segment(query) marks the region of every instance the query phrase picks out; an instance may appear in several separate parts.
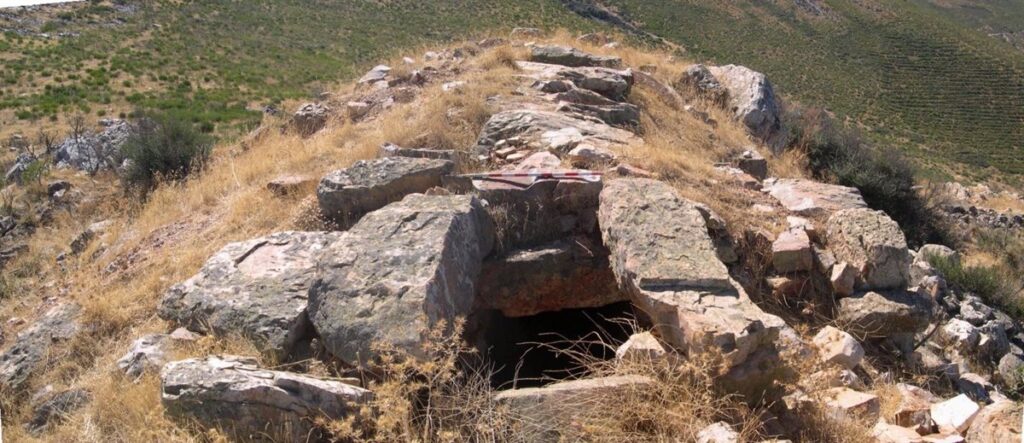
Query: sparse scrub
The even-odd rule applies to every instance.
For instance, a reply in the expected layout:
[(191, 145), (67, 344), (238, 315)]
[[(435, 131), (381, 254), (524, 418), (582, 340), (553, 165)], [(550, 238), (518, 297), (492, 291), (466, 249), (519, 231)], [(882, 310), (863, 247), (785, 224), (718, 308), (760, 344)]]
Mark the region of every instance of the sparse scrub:
[(951, 284), (963, 291), (977, 295), (986, 301), (1007, 310), (1018, 318), (1024, 315), (1024, 300), (1014, 297), (1016, 290), (1010, 287), (1006, 278), (1008, 269), (998, 266), (965, 265), (943, 257), (928, 257), (929, 261), (941, 274)]
[(191, 173), (202, 170), (209, 158), (211, 147), (211, 140), (200, 133), (190, 124), (168, 115), (147, 114), (133, 122), (131, 132), (122, 149), (122, 155), (128, 161), (128, 165), (122, 176), (126, 188), (145, 195), (161, 180), (179, 180), (188, 177)]

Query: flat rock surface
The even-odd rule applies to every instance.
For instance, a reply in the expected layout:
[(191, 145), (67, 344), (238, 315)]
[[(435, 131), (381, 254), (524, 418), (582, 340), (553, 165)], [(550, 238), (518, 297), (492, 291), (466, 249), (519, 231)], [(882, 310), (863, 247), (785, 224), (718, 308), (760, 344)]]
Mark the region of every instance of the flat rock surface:
[(161, 398), (166, 414), (181, 421), (195, 421), (204, 426), (220, 426), (243, 438), (261, 438), (267, 435), (294, 441), (306, 441), (312, 431), (311, 418), (343, 419), (373, 397), (370, 392), (359, 387), (336, 381), (287, 372), (268, 370), (257, 367), (255, 359), (233, 356), (211, 356), (203, 359), (190, 359), (168, 363), (161, 372)]
[[(639, 138), (631, 132), (611, 126), (597, 119), (592, 119), (558, 112), (532, 109), (520, 109), (499, 112), (491, 116), (483, 129), (477, 142), (477, 151), (485, 153), (491, 151), (497, 142), (514, 137), (532, 141), (538, 148), (547, 148), (541, 136), (550, 131), (558, 131), (568, 128), (576, 129), (581, 135), (579, 142), (588, 142), (596, 146), (603, 147), (617, 146), (624, 147), (640, 142)], [(576, 146), (566, 146), (567, 152)]]
[(855, 188), (833, 185), (802, 179), (778, 179), (765, 181), (763, 189), (776, 199), (787, 209), (800, 215), (826, 215), (844, 209), (863, 208), (867, 207), (859, 191)]
[(613, 56), (604, 56), (587, 53), (571, 47), (552, 45), (538, 45), (531, 48), (531, 61), (545, 63), (574, 67), (590, 66), (613, 67), (617, 67), (621, 65), (621, 59)]
[(322, 215), (337, 222), (344, 228), (351, 226), (367, 213), (399, 200), (411, 193), (420, 193), (442, 184), (441, 178), (453, 171), (454, 165), (451, 161), (438, 159), (399, 157), (387, 157), (378, 159), (358, 161), (348, 168), (335, 171), (328, 174), (321, 180), (317, 188), (317, 197)]
[(194, 331), (223, 335), (238, 334), (255, 341), (280, 357), (286, 358), (300, 339), (309, 332), (309, 325), (306, 312), (308, 290), (314, 279), (317, 257), (327, 246), (340, 240), (343, 234), (337, 233), (288, 231), (228, 245), (212, 256), (195, 276), (171, 288), (163, 297), (159, 310), (160, 317), (175, 322)]
[(839, 303), (837, 321), (846, 331), (855, 336), (863, 338), (885, 338), (897, 334), (916, 333), (928, 326), (931, 316), (931, 302), (920, 294), (903, 291), (890, 291), (888, 292), (868, 292), (841, 299)]
[(483, 258), (491, 251), (494, 227), (478, 199), (471, 196), (431, 196), (415, 194), (369, 214), (353, 227), (344, 238), (327, 249), (319, 265), (320, 274), (310, 291), (309, 316), (327, 349), (338, 358), (351, 363), (365, 361), (372, 355), (371, 346), (378, 343), (389, 344), (421, 356), (421, 335), (439, 320), (452, 321), (469, 313), (474, 303), (477, 279)]

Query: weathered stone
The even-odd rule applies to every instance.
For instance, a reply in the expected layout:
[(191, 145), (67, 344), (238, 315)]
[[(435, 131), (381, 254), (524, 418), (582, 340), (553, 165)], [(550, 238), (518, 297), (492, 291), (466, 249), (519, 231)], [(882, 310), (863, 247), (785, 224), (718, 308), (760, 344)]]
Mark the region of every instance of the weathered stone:
[(434, 196), (415, 194), (367, 215), (339, 241), (327, 248), (318, 266), (319, 275), (309, 292), (309, 316), (328, 351), (348, 363), (364, 362), (371, 358), (371, 346), (384, 343), (408, 351), (415, 356), (422, 356), (421, 340), (431, 327), (441, 321), (451, 322), (470, 313), (474, 301), (482, 259), (491, 251), (495, 228), (478, 199), (466, 195)]
[(1010, 351), (1011, 344), (1005, 330), (999, 323), (990, 320), (980, 328), (978, 328), (979, 334), (978, 346), (974, 353), (977, 356), (985, 360), (996, 362), (1005, 354)]
[(391, 67), (384, 65), (377, 65), (365, 74), (358, 80), (358, 84), (372, 84), (387, 79), (391, 71)]
[(548, 151), (542, 151), (530, 155), (521, 161), (515, 168), (517, 170), (525, 170), (540, 169), (545, 170), (558, 169), (561, 165), (561, 159)]
[(367, 115), (373, 107), (373, 104), (363, 101), (348, 101), (345, 106), (348, 116), (351, 120), (357, 121)]
[(99, 132), (95, 132), (88, 130), (82, 134), (69, 136), (55, 148), (53, 155), (53, 162), (59, 168), (71, 168), (91, 172), (95, 172), (104, 169), (114, 169), (123, 161), (121, 148), (127, 140), (132, 131), (132, 125), (122, 120), (108, 120), (103, 130)]
[(51, 396), (34, 407), (32, 418), (26, 425), (26, 429), (32, 434), (37, 436), (47, 430), (50, 425), (62, 422), (71, 414), (91, 401), (92, 397), (89, 391), (82, 389), (69, 389)]
[(857, 269), (845, 262), (841, 262), (832, 267), (830, 281), (834, 292), (841, 297), (851, 296), (854, 292), (857, 278), (859, 273)]
[(923, 437), (913, 430), (905, 427), (878, 422), (872, 430), (872, 435), (877, 443), (920, 443), (924, 442)]
[(728, 92), (718, 80), (711, 72), (707, 66), (699, 64), (688, 66), (678, 81), (679, 86), (689, 89), (696, 93), (700, 96), (712, 102), (723, 106), (728, 98)]
[(635, 305), (645, 312), (666, 342), (687, 352), (699, 352), (713, 347), (721, 350), (730, 366), (738, 366), (757, 350), (772, 350), (782, 320), (760, 311), (730, 279), (725, 266), (718, 260), (703, 218), (692, 202), (683, 199), (667, 184), (649, 179), (620, 179), (608, 183), (602, 192), (599, 217), (603, 238), (611, 253), (612, 268), (618, 278), (620, 287), (631, 296)]
[(813, 268), (813, 260), (811, 240), (804, 230), (790, 229), (781, 233), (772, 245), (772, 263), (775, 270), (780, 273), (787, 273), (809, 271)]
[(742, 66), (732, 65), (707, 68), (729, 93), (729, 107), (737, 119), (744, 124), (752, 135), (767, 140), (771, 139), (781, 130), (781, 122), (780, 117), (781, 107), (770, 83), (763, 74)]
[(148, 334), (134, 341), (131, 346), (128, 352), (117, 361), (118, 368), (125, 372), (127, 376), (134, 378), (141, 376), (146, 370), (155, 369), (159, 370), (166, 361), (167, 346), (169, 340), (169, 336), (162, 334)]
[(290, 175), (279, 176), (267, 183), (266, 188), (275, 195), (282, 196), (296, 195), (305, 190), (309, 190), (316, 181), (308, 176)]
[(633, 71), (635, 84), (640, 87), (646, 88), (652, 91), (667, 104), (674, 109), (679, 110), (683, 109), (685, 101), (679, 93), (672, 87), (662, 82), (652, 75), (654, 70), (644, 70), (643, 65), (639, 71)]
[(999, 360), (997, 369), (999, 377), (1003, 384), (1012, 390), (1024, 386), (1024, 358), (1020, 355), (1011, 352), (1006, 354)]
[(405, 148), (389, 143), (384, 143), (380, 149), (380, 157), (399, 157), (422, 158), (442, 160), (455, 160), (455, 152), (451, 150), (421, 149)]
[(299, 441), (316, 440), (323, 437), (314, 429), (312, 420), (317, 418), (342, 419), (356, 412), (361, 405), (373, 397), (369, 391), (349, 384), (292, 373), (260, 369), (254, 359), (234, 356), (212, 356), (204, 359), (192, 359), (168, 363), (161, 372), (162, 402), (166, 415), (184, 422), (196, 422), (203, 426), (224, 428), (230, 435), (244, 440), (268, 438), (279, 440)]
[(897, 223), (888, 217), (884, 212), (865, 209), (849, 209), (834, 213), (826, 222), (826, 234), (829, 247), (838, 260), (847, 262), (859, 270), (865, 289), (905, 289), (909, 281), (909, 270), (911, 259), (904, 236)]
[(542, 134), (572, 128), (580, 132), (580, 137), (568, 149), (585, 142), (601, 147), (618, 146), (627, 146), (639, 142), (639, 138), (630, 132), (602, 123), (556, 112), (521, 109), (501, 112), (492, 115), (482, 130), (475, 149), (482, 154), (488, 154), (499, 141), (515, 137), (531, 142), (546, 149), (551, 147), (552, 140), (542, 140)]
[(873, 421), (877, 420), (880, 410), (880, 402), (877, 396), (852, 390), (847, 388), (832, 388), (822, 392), (822, 398), (826, 407), (834, 414), (846, 417), (864, 419), (868, 421)]
[[(557, 90), (559, 94), (555, 96), (555, 100), (581, 104), (605, 106), (621, 102), (628, 96), (634, 81), (634, 74), (632, 70), (622, 70), (599, 67), (569, 67), (551, 64), (528, 62), (517, 62), (517, 66), (529, 77), (538, 82), (547, 82), (553, 80), (569, 80), (577, 89)], [(603, 100), (590, 94), (583, 94), (584, 91), (591, 91), (604, 96)], [(549, 87), (556, 86), (548, 83)]]
[(1017, 442), (1022, 441), (1022, 408), (1019, 403), (1003, 400), (987, 406), (975, 417), (966, 436), (967, 440), (971, 442)]
[(972, 294), (964, 295), (964, 300), (960, 303), (960, 318), (976, 326), (982, 326), (994, 317), (994, 313), (991, 307), (987, 306), (980, 298)]
[(616, 349), (616, 359), (637, 359), (643, 361), (654, 360), (666, 356), (666, 350), (650, 332), (644, 332), (631, 335), (629, 339)]
[(305, 103), (296, 111), (292, 118), (292, 123), (301, 136), (306, 137), (311, 135), (317, 132), (325, 126), (331, 111), (329, 107), (319, 103)]
[(956, 387), (961, 394), (966, 395), (973, 400), (984, 404), (991, 401), (990, 393), (995, 391), (994, 386), (984, 377), (975, 373), (965, 373), (960, 375), (956, 382)]
[(736, 167), (742, 170), (759, 181), (766, 179), (768, 175), (768, 161), (755, 150), (746, 150), (737, 157), (735, 161)]
[(535, 62), (553, 64), (574, 67), (619, 67), (622, 63), (620, 58), (612, 56), (604, 56), (589, 54), (574, 48), (562, 46), (549, 45), (547, 46), (534, 46), (531, 50), (531, 61)]
[(896, 386), (899, 397), (899, 402), (893, 416), (894, 424), (913, 429), (922, 435), (930, 434), (934, 424), (931, 418), (930, 406), (938, 400), (933, 394), (919, 387), (899, 382)]
[(565, 113), (573, 113), (598, 119), (609, 125), (630, 129), (638, 127), (640, 118), (640, 111), (637, 106), (627, 103), (619, 103), (603, 106), (572, 103), (560, 103), (556, 110)]
[(919, 294), (901, 291), (883, 293), (869, 292), (840, 299), (837, 320), (847, 332), (861, 338), (885, 338), (897, 334), (915, 333), (927, 327), (931, 317), (931, 305), (929, 300)]
[(343, 228), (351, 226), (367, 213), (399, 200), (409, 194), (423, 192), (430, 188), (442, 185), (442, 177), (451, 173), (454, 166), (451, 161), (423, 158), (390, 157), (378, 159), (358, 161), (350, 167), (327, 174), (320, 182), (317, 189), (317, 197), (322, 215), (337, 222)]
[(935, 257), (950, 260), (953, 264), (960, 265), (960, 254), (956, 251), (946, 246), (931, 244), (927, 244), (918, 249), (917, 259), (926, 261), (930, 258)]
[(543, 387), (515, 389), (499, 392), (494, 398), (497, 403), (509, 407), (516, 416), (523, 418), (522, 424), (528, 428), (523, 431), (532, 432), (537, 441), (560, 441), (557, 430), (571, 423), (575, 417), (594, 413), (594, 402), (603, 399), (622, 397), (651, 389), (656, 381), (644, 376), (626, 375), (558, 382)]
[(835, 364), (848, 369), (852, 369), (859, 365), (864, 355), (864, 351), (860, 343), (849, 334), (831, 326), (826, 326), (815, 335), (813, 342), (818, 349), (822, 361)]
[(867, 208), (866, 204), (856, 188), (833, 185), (802, 179), (769, 179), (764, 182), (764, 190), (777, 200), (788, 210), (805, 216), (826, 215), (845, 209), (860, 208)]
[(931, 414), (932, 418), (941, 430), (963, 433), (969, 428), (980, 410), (980, 406), (965, 395), (962, 394), (951, 399), (931, 405)]
[(23, 174), (32, 163), (36, 161), (36, 157), (34, 155), (27, 153), (23, 153), (18, 155), (14, 163), (7, 171), (4, 176), (4, 183), (21, 183)]
[(569, 152), (570, 161), (573, 165), (578, 167), (593, 168), (593, 167), (614, 162), (618, 156), (610, 150), (583, 143), (578, 145)]
[(697, 443), (739, 443), (741, 440), (740, 436), (728, 423), (722, 422), (717, 422), (702, 429), (697, 435)]
[(507, 317), (521, 317), (565, 309), (593, 308), (628, 300), (618, 289), (609, 267), (607, 251), (583, 237), (561, 240), (538, 247), (519, 250), (485, 262), (478, 283), (476, 309), (498, 309)]
[(939, 329), (937, 339), (943, 343), (952, 346), (962, 352), (967, 352), (972, 351), (977, 344), (980, 338), (979, 330), (968, 322), (954, 318), (949, 321)]
[(175, 322), (191, 330), (220, 335), (242, 335), (281, 358), (286, 359), (293, 353), (295, 346), (310, 332), (306, 314), (307, 292), (315, 277), (317, 256), (330, 245), (339, 241), (343, 234), (316, 232), (282, 232), (255, 239), (227, 245), (209, 259), (199, 273), (182, 283), (174, 286), (164, 295), (158, 312), (161, 318)]
[(0, 355), (0, 387), (4, 387), (14, 391), (20, 390), (35, 370), (47, 363), (48, 359), (55, 357), (54, 347), (73, 338), (79, 331), (78, 317), (80, 312), (80, 306), (73, 304), (62, 304), (49, 309), (43, 316), (32, 325), (20, 333), (11, 346)]

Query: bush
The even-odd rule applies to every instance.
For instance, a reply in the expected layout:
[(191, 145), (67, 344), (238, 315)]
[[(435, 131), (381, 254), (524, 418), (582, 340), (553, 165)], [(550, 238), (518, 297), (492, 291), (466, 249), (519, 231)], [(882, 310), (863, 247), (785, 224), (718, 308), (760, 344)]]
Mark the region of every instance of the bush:
[(1002, 266), (966, 266), (957, 261), (944, 257), (930, 256), (926, 258), (933, 267), (953, 286), (962, 291), (972, 293), (982, 298), (986, 303), (995, 306), (1017, 318), (1024, 318), (1024, 302), (1015, 296), (1011, 283), (1009, 270)]
[(144, 114), (133, 123), (130, 134), (122, 148), (122, 155), (129, 162), (121, 177), (127, 190), (140, 192), (144, 195), (154, 188), (161, 179), (182, 180), (194, 172), (202, 169), (210, 155), (212, 139), (196, 130), (192, 124), (166, 114)]
[(836, 126), (834, 122), (824, 111), (816, 109), (803, 110), (797, 109), (786, 114), (786, 126), (790, 131), (790, 145), (806, 154), (811, 172), (818, 179), (858, 188), (869, 207), (884, 211), (900, 225), (912, 246), (928, 243), (955, 244), (954, 240), (944, 224), (943, 219), (929, 205), (925, 198), (915, 190), (915, 168), (902, 153), (892, 148), (879, 148), (868, 146), (856, 131)]

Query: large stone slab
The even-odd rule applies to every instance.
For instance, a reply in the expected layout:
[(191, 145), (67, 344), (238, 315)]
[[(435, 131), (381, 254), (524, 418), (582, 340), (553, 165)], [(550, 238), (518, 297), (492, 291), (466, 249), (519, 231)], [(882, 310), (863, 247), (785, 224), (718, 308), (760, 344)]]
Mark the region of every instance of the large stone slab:
[(838, 314), (836, 319), (846, 332), (860, 338), (885, 338), (900, 334), (910, 334), (918, 332), (927, 327), (931, 319), (932, 305), (930, 300), (918, 293), (904, 291), (872, 292), (859, 294), (839, 300)]
[(50, 309), (31, 326), (20, 333), (11, 346), (0, 355), (0, 387), (16, 391), (22, 388), (36, 370), (45, 364), (52, 355), (55, 346), (72, 339), (79, 331), (79, 323), (78, 318), (81, 310), (79, 306), (74, 304), (61, 304)]
[(774, 351), (774, 341), (783, 322), (759, 309), (730, 278), (727, 269), (718, 259), (703, 217), (693, 203), (683, 199), (667, 184), (649, 179), (620, 179), (608, 183), (602, 192), (599, 219), (604, 241), (611, 253), (612, 267), (624, 292), (628, 293), (637, 307), (644, 311), (666, 342), (686, 352), (699, 352), (712, 349), (720, 351), (731, 366), (739, 365), (756, 352), (764, 350)]
[(629, 299), (619, 291), (608, 262), (607, 252), (601, 245), (595, 244), (583, 237), (555, 242), (537, 247), (513, 251), (507, 254), (485, 262), (479, 279), (476, 309), (498, 309), (507, 317), (520, 317), (566, 309), (595, 308)]
[(327, 349), (338, 358), (353, 363), (366, 361), (371, 355), (371, 346), (378, 343), (389, 344), (421, 357), (421, 334), (440, 320), (451, 321), (470, 312), (473, 305), (482, 259), (490, 252), (493, 242), (493, 225), (479, 200), (471, 196), (431, 196), (415, 194), (366, 216), (350, 230), (343, 239), (327, 248), (319, 265), (319, 276), (310, 290), (309, 316)]
[(317, 189), (317, 196), (321, 212), (323, 216), (336, 222), (344, 229), (354, 224), (365, 214), (399, 200), (411, 193), (420, 193), (442, 184), (442, 177), (453, 172), (454, 165), (451, 161), (438, 159), (398, 157), (387, 157), (378, 159), (358, 161), (350, 167), (327, 174), (321, 181)]
[(567, 66), (572, 67), (596, 66), (605, 67), (619, 67), (621, 64), (621, 59), (613, 56), (603, 56), (587, 53), (571, 47), (552, 45), (538, 45), (531, 48), (531, 61), (535, 62)]
[(764, 182), (763, 190), (779, 201), (785, 208), (798, 214), (810, 216), (825, 215), (844, 209), (868, 208), (860, 193), (856, 188), (828, 184), (802, 179), (769, 179)]
[[(627, 97), (634, 82), (634, 74), (632, 70), (621, 70), (604, 68), (568, 67), (551, 64), (528, 62), (517, 62), (517, 66), (530, 78), (543, 82), (554, 80), (560, 80), (567, 81), (581, 90), (594, 92), (613, 102), (621, 102)], [(558, 100), (593, 105), (605, 105), (610, 104), (599, 100), (596, 102), (592, 99), (580, 100), (579, 90), (565, 89), (565, 82), (537, 84), (542, 92), (557, 92)]]
[(323, 417), (330, 419), (341, 419), (356, 412), (360, 405), (372, 399), (370, 391), (341, 382), (292, 373), (258, 368), (255, 359), (235, 356), (211, 356), (203, 359), (190, 359), (168, 363), (161, 372), (161, 398), (166, 414), (177, 420), (225, 429), (231, 435), (243, 440), (269, 438), (273, 440), (300, 441), (317, 441), (323, 437), (314, 429), (312, 419)]
[(309, 333), (309, 325), (306, 313), (307, 293), (316, 275), (317, 256), (328, 246), (340, 240), (344, 234), (317, 232), (281, 232), (251, 240), (229, 244), (212, 256), (195, 276), (169, 289), (162, 299), (158, 312), (161, 318), (175, 322), (193, 331), (223, 335), (235, 334), (248, 338), (282, 359), (292, 354), (297, 343)]
[(744, 66), (732, 65), (714, 66), (707, 68), (728, 92), (729, 108), (735, 115), (736, 119), (743, 123), (752, 135), (767, 140), (772, 138), (781, 130), (781, 122), (780, 118), (781, 106), (771, 84), (764, 74), (752, 70)]
[(910, 267), (912, 259), (908, 249), (905, 237), (898, 224), (883, 212), (866, 209), (848, 209), (834, 213), (826, 222), (826, 236), (829, 248), (838, 261), (846, 262), (860, 271), (861, 289), (906, 289), (910, 280)]
[[(517, 137), (533, 144), (540, 148), (549, 148), (560, 149), (567, 152), (580, 143), (586, 142), (598, 147), (626, 147), (641, 141), (637, 136), (628, 131), (611, 126), (597, 119), (581, 118), (575, 115), (543, 110), (527, 109), (518, 109), (499, 112), (491, 116), (481, 132), (476, 145), (476, 151), (483, 153), (490, 152), (499, 141)], [(566, 146), (553, 146), (542, 137), (547, 133), (568, 129), (576, 129), (580, 134), (578, 143)]]

